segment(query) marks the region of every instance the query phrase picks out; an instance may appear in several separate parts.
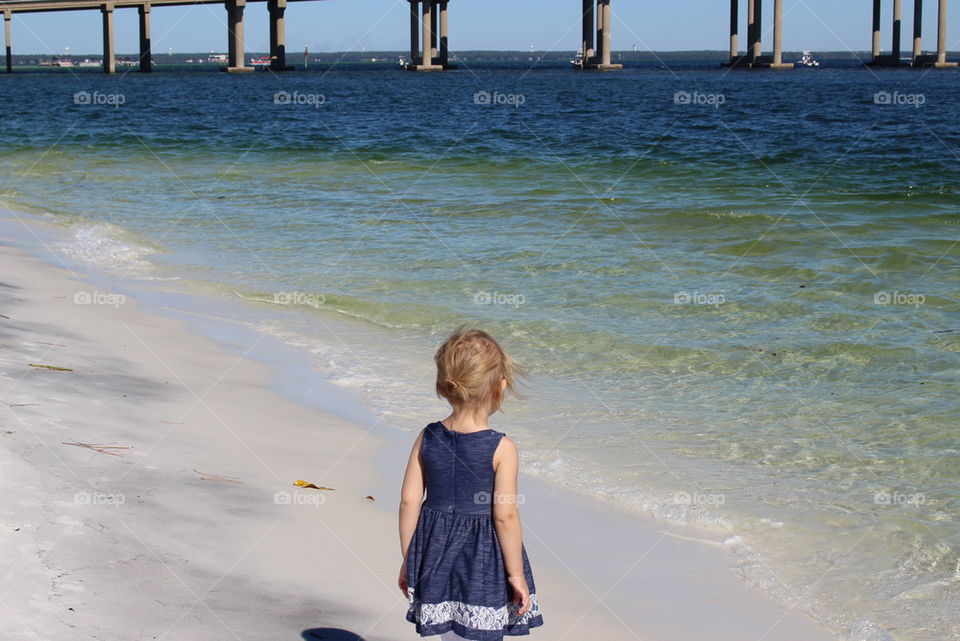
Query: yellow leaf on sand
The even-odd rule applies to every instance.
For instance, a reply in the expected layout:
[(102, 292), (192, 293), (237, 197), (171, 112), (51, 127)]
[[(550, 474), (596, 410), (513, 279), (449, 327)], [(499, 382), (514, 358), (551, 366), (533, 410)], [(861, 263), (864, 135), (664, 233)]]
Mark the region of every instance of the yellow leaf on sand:
[(308, 483), (307, 481), (303, 480), (296, 480), (293, 484), (294, 486), (299, 487), (310, 488), (320, 490), (325, 490), (332, 491), (335, 489), (328, 487), (322, 486), (318, 486), (312, 483)]

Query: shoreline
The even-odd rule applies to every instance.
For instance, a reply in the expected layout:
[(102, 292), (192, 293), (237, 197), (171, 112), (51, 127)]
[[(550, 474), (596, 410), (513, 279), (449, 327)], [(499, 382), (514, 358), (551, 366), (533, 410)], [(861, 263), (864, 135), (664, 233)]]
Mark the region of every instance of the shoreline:
[[(306, 553), (316, 548), (312, 540), (309, 546), (302, 543), (308, 531), (312, 534), (324, 528), (309, 527), (313, 510), (330, 507), (333, 499), (318, 506), (305, 506), (308, 510), (296, 510), (297, 514), (273, 513), (279, 506), (272, 502), (265, 504), (264, 498), (280, 491), (292, 492), (291, 482), (296, 478), (307, 478), (307, 472), (293, 472), (310, 466), (313, 452), (324, 452), (324, 460), (338, 469), (349, 469), (349, 473), (335, 479), (322, 475), (307, 480), (337, 487), (338, 492), (328, 494), (339, 502), (335, 523), (319, 533), (330, 546), (340, 546), (356, 537), (356, 523), (362, 523), (366, 531), (380, 534), (391, 532), (384, 540), (366, 541), (359, 548), (379, 562), (373, 563), (358, 556), (335, 559), (342, 565), (333, 568), (333, 575), (349, 575), (349, 570), (376, 568), (374, 575), (383, 581), (349, 579), (345, 592), (354, 596), (343, 601), (330, 603), (330, 624), (346, 626), (353, 620), (353, 626), (345, 628), (369, 638), (415, 638), (412, 627), (402, 619), (402, 604), (398, 589), (395, 602), (390, 606), (398, 616), (386, 615), (376, 622), (372, 631), (366, 631), (355, 619), (365, 619), (364, 608), (352, 609), (345, 602), (369, 604), (371, 597), (368, 591), (381, 592), (392, 582), (396, 557), (392, 508), (398, 488), (397, 468), (402, 468), (411, 437), (405, 432), (375, 427), (377, 419), (369, 412), (366, 419), (375, 421), (364, 429), (363, 418), (367, 410), (344, 408), (344, 414), (337, 417), (290, 399), (293, 382), (285, 383), (283, 379), (292, 375), (288, 372), (280, 372), (280, 362), (289, 367), (291, 360), (278, 356), (278, 363), (264, 364), (250, 349), (262, 344), (261, 340), (275, 341), (271, 348), (277, 349), (280, 340), (248, 337), (254, 331), (248, 328), (238, 329), (237, 334), (247, 334), (240, 344), (249, 339), (255, 342), (245, 351), (225, 340), (223, 327), (217, 337), (204, 336), (175, 309), (151, 309), (152, 305), (132, 300), (116, 308), (99, 305), (70, 305), (68, 310), (60, 309), (63, 318), (85, 318), (98, 327), (101, 337), (110, 332), (99, 325), (119, 320), (122, 326), (113, 323), (113, 330), (135, 329), (137, 334), (145, 336), (144, 341), (129, 340), (127, 347), (140, 352), (141, 360), (133, 364), (107, 350), (116, 350), (116, 346), (100, 345), (110, 356), (110, 361), (129, 367), (153, 360), (154, 375), (179, 371), (179, 367), (165, 367), (165, 361), (177, 362), (199, 380), (203, 380), (203, 368), (190, 363), (202, 355), (225, 364), (226, 371), (217, 384), (222, 387), (240, 388), (232, 394), (224, 393), (222, 412), (235, 412), (236, 420), (245, 423), (255, 418), (286, 424), (275, 437), (267, 438), (253, 425), (245, 425), (244, 439), (249, 439), (270, 453), (270, 461), (297, 461), (302, 467), (281, 466), (290, 473), (272, 472), (272, 468), (281, 468), (278, 462), (257, 471), (254, 478), (243, 478), (246, 488), (238, 494), (254, 488), (261, 492), (259, 500), (250, 495), (244, 507), (261, 518), (250, 519), (251, 514), (238, 514), (221, 505), (220, 515), (231, 525), (227, 529), (200, 517), (207, 516), (206, 493), (192, 494), (201, 488), (236, 489), (230, 484), (197, 481), (196, 477), (185, 476), (150, 487), (152, 471), (135, 465), (135, 458), (124, 454), (116, 458), (92, 452), (85, 458), (101, 478), (111, 478), (110, 466), (117, 458), (126, 459), (127, 470), (119, 478), (124, 479), (128, 472), (138, 481), (143, 492), (168, 492), (172, 502), (181, 501), (180, 506), (197, 518), (191, 525), (195, 534), (223, 536), (224, 532), (249, 532), (256, 548), (262, 545), (251, 530), (266, 519), (276, 517), (289, 553), (275, 560), (283, 569), (284, 581), (278, 584), (274, 566), (244, 566), (245, 576), (272, 582), (277, 589), (285, 588), (285, 604), (296, 603), (298, 607), (288, 609), (294, 614), (283, 614), (284, 620), (301, 620), (306, 627), (311, 624), (294, 613), (311, 607), (304, 594), (317, 595), (344, 592), (339, 589), (321, 588), (311, 583), (305, 564), (291, 552), (299, 550)], [(528, 534), (528, 547), (534, 562), (539, 592), (545, 607), (546, 629), (553, 628), (553, 637), (541, 632), (541, 638), (571, 638), (599, 635), (605, 638), (695, 639), (707, 636), (718, 639), (740, 639), (760, 636), (772, 625), (774, 631), (764, 638), (812, 640), (834, 638), (807, 616), (788, 609), (748, 587), (730, 568), (731, 557), (717, 548), (720, 544), (706, 545), (696, 541), (686, 540), (663, 528), (597, 500), (555, 487), (525, 475), (521, 482), (529, 499), (524, 511), (524, 521)], [(49, 290), (71, 288), (75, 292), (85, 286), (73, 283), (54, 267), (29, 254), (29, 249), (21, 238), (19, 250), (11, 250), (7, 240), (3, 244), (2, 255), (5, 262), (16, 262), (21, 269), (5, 271), (17, 274), (12, 283), (23, 278), (34, 280), (27, 289), (32, 292), (38, 290), (37, 281)], [(205, 444), (211, 450), (230, 444), (231, 435), (215, 417), (208, 417), (204, 433), (178, 436), (177, 446), (193, 451)], [(69, 521), (53, 521), (48, 525), (64, 529), (90, 529), (71, 512), (79, 507), (75, 502), (62, 510)], [(133, 518), (136, 524), (156, 521), (147, 500), (137, 504)], [(378, 501), (353, 503), (341, 500), (343, 489), (352, 489), (356, 495), (374, 495)], [(138, 433), (115, 422), (109, 435), (134, 440)], [(29, 381), (50, 382), (51, 378), (68, 372), (39, 371), (30, 373)], [(128, 533), (113, 531), (120, 547), (135, 548), (127, 535), (138, 532), (135, 526)], [(603, 532), (609, 542), (614, 539), (617, 544), (597, 551), (591, 544), (597, 541), (596, 531)], [(709, 612), (705, 623), (676, 616), (692, 609), (699, 613)], [(242, 447), (242, 441), (233, 444), (234, 455), (255, 463), (248, 448)], [(153, 410), (162, 410), (171, 399), (149, 398), (143, 402)], [(297, 425), (312, 425), (316, 420), (324, 423), (324, 438), (308, 429), (291, 427)], [(167, 338), (156, 343), (161, 349), (153, 348), (147, 334), (161, 330)], [(28, 470), (21, 470), (29, 488), (41, 483)], [(42, 414), (43, 410), (2, 408), (7, 413)], [(146, 376), (130, 389), (141, 394), (149, 387)], [(46, 307), (45, 312), (51, 311), (51, 303), (25, 302), (25, 309)], [(110, 573), (101, 567), (102, 575), (93, 574), (86, 583), (91, 586), (99, 576), (110, 582)], [(124, 410), (142, 418), (143, 407), (132, 407), (125, 401)], [(55, 412), (44, 418), (62, 429), (63, 421)], [(235, 476), (227, 468), (209, 469), (199, 466), (202, 471)], [(571, 513), (587, 518), (574, 519), (574, 523), (563, 523), (562, 515)], [(236, 588), (244, 596), (257, 598), (248, 585)], [(327, 437), (340, 447), (337, 458), (330, 452)], [(250, 401), (256, 397), (272, 408), (267, 411)], [(105, 494), (118, 493), (126, 497), (130, 492), (109, 492), (109, 486), (93, 491)], [(119, 513), (134, 505), (131, 500), (115, 507)], [(12, 317), (8, 310), (20, 308), (4, 301), (5, 309), (0, 312)], [(598, 595), (609, 601), (609, 610), (596, 603)], [(91, 270), (84, 267), (80, 271), (85, 281), (91, 277)], [(350, 403), (349, 394), (343, 393), (335, 402)], [(387, 604), (388, 594), (377, 595), (377, 603)], [(300, 441), (313, 442), (317, 448), (301, 447)], [(338, 607), (351, 615), (337, 618)], [(247, 622), (247, 626), (261, 625), (263, 616), (255, 622)], [(243, 412), (230, 406), (243, 402)], [(120, 381), (132, 381), (137, 377), (121, 376)], [(6, 403), (27, 402), (3, 397)], [(75, 452), (57, 452), (62, 459)], [(178, 402), (191, 402), (189, 393)], [(18, 434), (4, 436), (4, 444), (10, 446), (7, 440)], [(75, 584), (71, 584), (75, 594), (82, 594)], [(276, 603), (276, 609), (287, 610), (287, 606)], [(81, 395), (77, 400), (96, 401)], [(219, 458), (221, 462), (233, 462), (231, 458)], [(326, 392), (333, 393), (333, 386), (327, 385)], [(168, 453), (176, 459), (178, 449)], [(194, 398), (194, 405), (207, 405)], [(309, 369), (309, 361), (304, 359), (302, 365)], [(9, 595), (2, 601), (10, 607)], [(181, 472), (189, 473), (189, 468), (182, 466)], [(93, 442), (101, 442), (100, 437), (89, 439)], [(9, 466), (16, 467), (18, 462), (14, 459)], [(159, 529), (150, 533), (160, 537)], [(11, 518), (4, 515), (4, 525)], [(193, 638), (177, 634), (177, 638)], [(95, 276), (92, 281), (101, 287)], [(314, 372), (318, 380), (323, 377)]]

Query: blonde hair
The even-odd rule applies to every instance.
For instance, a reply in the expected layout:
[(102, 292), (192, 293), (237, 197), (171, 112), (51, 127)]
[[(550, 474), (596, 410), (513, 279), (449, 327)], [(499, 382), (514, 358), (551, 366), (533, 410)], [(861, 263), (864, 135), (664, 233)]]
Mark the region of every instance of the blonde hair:
[(436, 392), (439, 397), (445, 399), (453, 406), (474, 405), (476, 410), (486, 410), (489, 415), (497, 411), (502, 403), (501, 381), (506, 380), (506, 389), (516, 396), (515, 384), (517, 376), (523, 374), (522, 369), (489, 334), (481, 330), (460, 327), (456, 329), (437, 351), (434, 358), (437, 369)]

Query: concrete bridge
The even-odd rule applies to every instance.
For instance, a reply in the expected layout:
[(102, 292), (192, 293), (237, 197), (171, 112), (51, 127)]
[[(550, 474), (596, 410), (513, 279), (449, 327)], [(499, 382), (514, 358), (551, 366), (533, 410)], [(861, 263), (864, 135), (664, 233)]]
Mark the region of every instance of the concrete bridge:
[[(136, 8), (139, 15), (139, 65), (142, 72), (152, 71), (150, 16), (153, 7), (200, 4), (223, 4), (227, 15), (228, 62), (226, 70), (230, 72), (246, 72), (254, 70), (244, 62), (244, 8), (248, 2), (267, 2), (269, 18), (270, 48), (270, 70), (287, 71), (284, 15), (288, 3), (308, 0), (0, 0), (0, 9), (4, 17), (7, 73), (12, 73), (11, 23), (14, 14), (53, 11), (98, 10), (102, 13), (103, 69), (107, 74), (116, 72), (113, 14), (116, 9)], [(783, 0), (773, 0), (772, 55), (763, 55), (763, 29), (762, 11), (765, 0), (730, 0), (730, 50), (728, 66), (750, 68), (787, 69), (794, 65), (782, 61)], [(870, 64), (884, 66), (910, 65), (917, 67), (930, 66), (938, 68), (956, 67), (958, 63), (946, 61), (946, 34), (947, 0), (938, 0), (937, 54), (928, 56), (922, 53), (922, 15), (924, 0), (914, 0), (913, 56), (905, 61), (901, 56), (902, 0), (893, 0), (891, 52), (885, 55), (881, 51), (882, 0), (872, 0), (872, 35)], [(435, 71), (449, 69), (448, 0), (408, 0), (410, 7), (410, 70)], [(578, 66), (583, 69), (618, 70), (622, 65), (612, 63), (612, 0), (581, 0), (582, 40)], [(745, 52), (739, 50), (740, 17), (738, 9), (745, 1), (747, 45)], [(577, 0), (569, 0), (573, 11)]]
[(947, 0), (938, 0), (937, 54), (925, 56), (922, 52), (922, 22), (923, 0), (914, 0), (913, 48), (911, 59), (901, 60), (901, 46), (902, 0), (893, 0), (892, 19), (892, 38), (891, 53), (886, 55), (881, 54), (881, 35), (882, 15), (881, 0), (873, 0), (871, 64), (882, 66), (891, 66), (910, 65), (916, 67), (955, 68), (959, 63), (946, 61), (946, 40)]
[(6, 67), (8, 73), (12, 72), (12, 61), (11, 24), (13, 15), (17, 13), (87, 10), (98, 10), (102, 13), (103, 69), (107, 74), (116, 72), (113, 17), (115, 9), (136, 8), (139, 14), (140, 71), (147, 72), (152, 70), (150, 16), (152, 7), (203, 4), (223, 4), (227, 12), (228, 70), (235, 72), (252, 71), (254, 67), (246, 66), (244, 56), (244, 36), (243, 11), (248, 1), (266, 1), (268, 6), (270, 29), (271, 69), (284, 70), (289, 68), (285, 61), (285, 34), (284, 15), (288, 2), (303, 0), (0, 0), (0, 11), (3, 11), (5, 25)]

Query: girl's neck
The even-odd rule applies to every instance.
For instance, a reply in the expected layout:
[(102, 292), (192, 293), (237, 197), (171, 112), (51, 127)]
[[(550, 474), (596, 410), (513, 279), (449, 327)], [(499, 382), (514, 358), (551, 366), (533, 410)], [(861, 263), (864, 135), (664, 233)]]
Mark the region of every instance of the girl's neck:
[(489, 415), (485, 414), (478, 414), (468, 410), (455, 408), (449, 416), (441, 421), (450, 430), (461, 432), (471, 432), (489, 429), (487, 422)]

